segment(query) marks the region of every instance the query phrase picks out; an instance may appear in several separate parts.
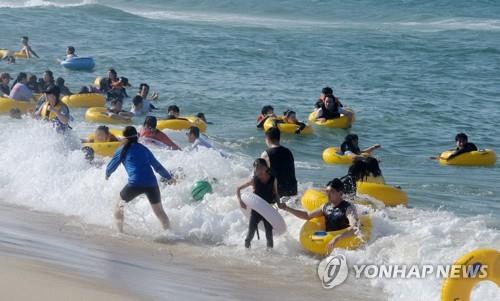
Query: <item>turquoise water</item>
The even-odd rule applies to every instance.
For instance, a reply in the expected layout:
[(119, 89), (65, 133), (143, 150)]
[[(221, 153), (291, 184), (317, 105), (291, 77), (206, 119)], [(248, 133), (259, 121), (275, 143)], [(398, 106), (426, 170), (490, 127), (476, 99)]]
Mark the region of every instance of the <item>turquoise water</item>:
[[(305, 120), (322, 87), (329, 85), (345, 104), (354, 109), (357, 121), (349, 131), (317, 129), (310, 137), (284, 137), (283, 142), (295, 155), (300, 188), (322, 185), (332, 178), (346, 174), (346, 166), (325, 166), (320, 155), (326, 147), (340, 144), (347, 133), (359, 134), (361, 147), (379, 143), (383, 146), (376, 154), (387, 182), (401, 186), (408, 194), (410, 208), (389, 208), (372, 212), (374, 228), (370, 242), (364, 249), (347, 252), (349, 261), (376, 263), (448, 263), (467, 252), (478, 247), (500, 248), (500, 165), (488, 168), (443, 167), (426, 158), (454, 146), (454, 135), (462, 130), (481, 148), (492, 148), (500, 152), (499, 127), (500, 5), (495, 1), (342, 1), (230, 1), (226, 0), (200, 1), (86, 1), (82, 2), (0, 1), (0, 48), (17, 49), (21, 35), (28, 35), (35, 50), (43, 57), (39, 60), (19, 61), (14, 65), (0, 64), (0, 70), (15, 74), (23, 70), (41, 75), (48, 68), (64, 78), (73, 92), (100, 76), (111, 66), (133, 83), (128, 95), (133, 95), (141, 82), (148, 82), (160, 95), (158, 116), (164, 115), (167, 105), (178, 104), (185, 115), (203, 111), (213, 124), (208, 127), (207, 134), (219, 148), (235, 156), (225, 160), (213, 152), (186, 153), (154, 150), (155, 154), (167, 168), (183, 168), (188, 176), (176, 186), (162, 187), (163, 203), (175, 229), (183, 238), (206, 246), (209, 254), (245, 261), (248, 256), (241, 245), (248, 226), (238, 207), (234, 195), (236, 185), (250, 175), (251, 161), (265, 149), (263, 133), (254, 128), (255, 117), (263, 105), (272, 104), (278, 113), (292, 108)], [(92, 168), (84, 160), (81, 152), (68, 150), (67, 141), (39, 122), (28, 120), (15, 121), (1, 116), (3, 129), (0, 133), (0, 199), (36, 209), (77, 216), (85, 223), (112, 226), (111, 211), (115, 200), (127, 177), (121, 169), (108, 182), (104, 182), (104, 168)], [(250, 255), (250, 261), (281, 268), (280, 263), (291, 262), (289, 273), (300, 274), (317, 262), (299, 246), (298, 235), (303, 222), (285, 213), (289, 233), (275, 240), (276, 257)], [(420, 280), (384, 280), (367, 283), (350, 282), (352, 286), (362, 290), (367, 285), (382, 289), (389, 300), (437, 300), (439, 295), (440, 279)], [(161, 232), (146, 200), (132, 204), (127, 212), (128, 228), (135, 234), (155, 235)], [(69, 45), (75, 46), (81, 56), (93, 56), (97, 65), (93, 72), (71, 72), (53, 63)], [(191, 183), (201, 178), (219, 178), (213, 194), (200, 203), (189, 203)], [(73, 110), (74, 141), (92, 131), (96, 125), (83, 122), (84, 110)], [(490, 300), (498, 296), (494, 287), (476, 293), (476, 300)], [(168, 133), (182, 146), (186, 145), (184, 133)]]

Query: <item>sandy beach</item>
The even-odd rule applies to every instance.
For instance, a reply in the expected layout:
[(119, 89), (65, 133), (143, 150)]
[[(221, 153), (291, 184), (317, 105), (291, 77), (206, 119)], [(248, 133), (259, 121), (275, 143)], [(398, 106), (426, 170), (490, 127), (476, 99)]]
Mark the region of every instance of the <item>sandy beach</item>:
[(117, 237), (111, 229), (81, 224), (73, 219), (55, 214), (38, 212), (0, 203), (0, 258), (5, 264), (0, 265), (0, 281), (7, 284), (4, 291), (9, 300), (166, 300), (176, 299), (207, 300), (280, 300), (284, 298), (291, 300), (351, 300), (355, 294), (357, 300), (382, 300), (384, 296), (374, 289), (352, 292), (355, 287), (347, 284), (330, 291), (322, 289), (314, 265), (300, 273), (291, 273), (286, 268), (279, 270), (263, 265), (253, 265), (235, 260), (219, 259), (208, 254), (204, 255), (204, 248), (183, 243), (163, 243), (127, 236)]
[(121, 300), (125, 301), (140, 300), (147, 300), (144, 298), (135, 297), (129, 292), (117, 289), (109, 286), (102, 282), (88, 279), (74, 273), (64, 270), (59, 267), (41, 263), (40, 261), (36, 261), (11, 257), (1, 257), (0, 278), (3, 287), (2, 292), (2, 300), (21, 300), (25, 301), (46, 300), (71, 300), (78, 301), (91, 300), (98, 301), (102, 300), (110, 301)]

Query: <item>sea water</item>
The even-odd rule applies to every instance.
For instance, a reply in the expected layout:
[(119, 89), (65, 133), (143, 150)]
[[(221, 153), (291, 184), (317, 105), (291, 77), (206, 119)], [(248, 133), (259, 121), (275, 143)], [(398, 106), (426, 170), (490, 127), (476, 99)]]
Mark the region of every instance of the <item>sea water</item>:
[[(347, 133), (359, 134), (361, 147), (379, 143), (383, 146), (376, 154), (387, 182), (401, 187), (409, 196), (409, 208), (389, 208), (373, 212), (373, 230), (371, 242), (364, 249), (344, 252), (351, 263), (449, 263), (467, 252), (480, 247), (500, 249), (500, 184), (500, 167), (481, 168), (443, 167), (427, 158), (453, 146), (455, 134), (463, 130), (478, 147), (500, 150), (498, 68), (500, 60), (500, 5), (495, 1), (331, 1), (227, 1), (223, 0), (207, 1), (8, 1), (0, 0), (0, 48), (18, 49), (21, 35), (29, 35), (32, 46), (41, 58), (9, 65), (1, 62), (0, 69), (14, 76), (22, 70), (40, 75), (47, 69), (64, 78), (72, 91), (89, 84), (98, 76), (104, 76), (108, 68), (115, 68), (120, 76), (128, 77), (133, 87), (127, 90), (132, 96), (144, 81), (160, 94), (158, 117), (164, 116), (168, 105), (177, 104), (186, 115), (204, 112), (211, 124), (206, 133), (217, 147), (232, 156), (223, 159), (217, 151), (177, 152), (153, 149), (154, 153), (168, 169), (182, 169), (185, 176), (176, 186), (162, 186), (163, 203), (176, 232), (187, 240), (208, 246), (213, 255), (241, 258), (247, 225), (235, 198), (235, 187), (251, 175), (251, 163), (265, 148), (263, 133), (254, 127), (255, 117), (263, 105), (272, 104), (277, 113), (293, 108), (304, 121), (324, 86), (331, 86), (344, 104), (356, 111), (356, 122), (350, 130), (315, 129), (314, 135), (306, 137), (283, 136), (282, 143), (294, 151), (300, 190), (324, 185), (328, 180), (346, 174), (346, 166), (325, 166), (320, 155), (326, 147), (339, 145)], [(89, 166), (80, 151), (78, 139), (93, 131), (96, 125), (83, 122), (84, 109), (73, 109), (72, 135), (63, 138), (48, 126), (29, 119), (19, 120), (0, 117), (0, 199), (41, 210), (79, 217), (85, 223), (112, 226), (111, 211), (127, 176), (121, 167), (108, 181), (104, 180), (104, 166)], [(438, 300), (440, 279), (421, 280), (378, 280), (363, 284), (381, 288), (391, 300)], [(318, 262), (300, 247), (297, 236), (304, 221), (285, 214), (290, 233), (275, 240), (275, 248), (279, 261), (250, 256), (256, 263), (295, 262), (297, 271)], [(161, 230), (145, 199), (141, 198), (127, 209), (127, 230), (138, 235), (157, 235)], [(97, 63), (94, 72), (72, 72), (54, 63), (71, 44), (80, 56), (92, 56)], [(197, 179), (217, 179), (213, 193), (198, 204), (190, 201), (190, 187)], [(475, 300), (491, 300), (499, 295), (494, 285), (482, 285), (474, 294)], [(183, 147), (187, 145), (184, 133), (166, 132)], [(263, 242), (254, 242), (255, 248), (263, 248)]]

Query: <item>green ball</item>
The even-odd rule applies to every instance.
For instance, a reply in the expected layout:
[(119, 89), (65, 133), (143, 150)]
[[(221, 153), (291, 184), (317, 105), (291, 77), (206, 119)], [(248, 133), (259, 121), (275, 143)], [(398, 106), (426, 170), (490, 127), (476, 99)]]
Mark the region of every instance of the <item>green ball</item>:
[(210, 183), (206, 181), (201, 180), (196, 182), (195, 183), (192, 188), (191, 193), (192, 196), (194, 200), (198, 201), (202, 200), (204, 196), (208, 193), (212, 193), (213, 191), (212, 187)]

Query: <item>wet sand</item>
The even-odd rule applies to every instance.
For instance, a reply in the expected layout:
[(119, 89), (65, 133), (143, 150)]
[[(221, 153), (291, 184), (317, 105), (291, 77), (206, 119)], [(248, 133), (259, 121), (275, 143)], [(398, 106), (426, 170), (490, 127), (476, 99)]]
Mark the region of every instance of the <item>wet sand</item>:
[(135, 297), (129, 292), (111, 287), (99, 281), (87, 279), (73, 273), (65, 271), (59, 267), (41, 263), (40, 261), (36, 261), (11, 257), (0, 257), (1, 264), (0, 269), (0, 282), (3, 288), (1, 294), (1, 300), (21, 300), (26, 301), (51, 300), (55, 301), (62, 300), (85, 301), (83, 300), (106, 301), (119, 301), (146, 300), (142, 298)]
[[(0, 261), (8, 263), (0, 267), (0, 277), (4, 278), (17, 273), (21, 278), (25, 273), (30, 280), (21, 282), (16, 286), (7, 285), (5, 294), (25, 293), (22, 297), (12, 298), (19, 300), (58, 300), (43, 293), (47, 287), (43, 281), (50, 282), (54, 289), (46, 290), (47, 294), (57, 291), (66, 294), (62, 287), (67, 287), (83, 300), (134, 300), (169, 300), (173, 299), (208, 300), (310, 300), (386, 300), (379, 290), (346, 284), (331, 290), (323, 290), (316, 274), (316, 265), (309, 266), (299, 262), (287, 262), (282, 268), (244, 263), (235, 258), (219, 257), (209, 253), (206, 246), (177, 242), (161, 243), (148, 239), (129, 236), (117, 236), (112, 229), (83, 224), (76, 219), (55, 214), (32, 211), (28, 209), (0, 203)], [(67, 295), (61, 295), (61, 300), (68, 300)], [(40, 287), (31, 284), (40, 282)], [(71, 296), (70, 300), (81, 300)], [(277, 257), (272, 260), (283, 260)], [(97, 294), (92, 296), (86, 293)]]

